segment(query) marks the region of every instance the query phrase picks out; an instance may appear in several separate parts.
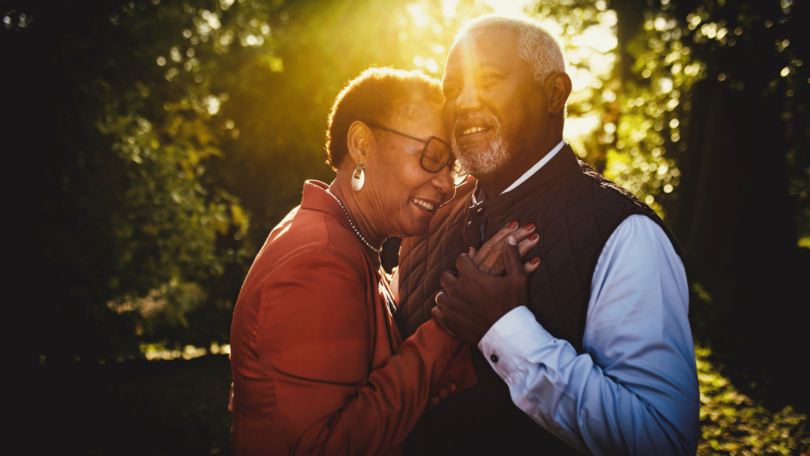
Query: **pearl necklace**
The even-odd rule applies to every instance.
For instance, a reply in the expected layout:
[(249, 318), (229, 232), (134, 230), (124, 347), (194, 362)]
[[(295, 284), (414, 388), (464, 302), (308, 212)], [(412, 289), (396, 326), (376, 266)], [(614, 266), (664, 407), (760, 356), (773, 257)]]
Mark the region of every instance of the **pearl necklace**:
[(378, 254), (382, 251), (382, 246), (378, 248), (373, 247), (362, 235), (354, 224), (352, 219), (349, 215), (347, 211), (341, 201), (328, 189), (325, 191), (332, 196), (338, 203), (343, 210), (350, 224), (358, 238), (370, 249)]

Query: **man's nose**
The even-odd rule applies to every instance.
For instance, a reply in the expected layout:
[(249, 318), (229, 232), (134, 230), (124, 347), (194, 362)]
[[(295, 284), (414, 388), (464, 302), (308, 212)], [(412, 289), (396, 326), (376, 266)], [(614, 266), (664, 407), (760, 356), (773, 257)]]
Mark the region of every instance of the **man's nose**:
[(471, 111), (479, 109), (481, 105), (478, 91), (476, 89), (474, 84), (469, 83), (465, 83), (456, 101), (456, 108), (461, 111)]

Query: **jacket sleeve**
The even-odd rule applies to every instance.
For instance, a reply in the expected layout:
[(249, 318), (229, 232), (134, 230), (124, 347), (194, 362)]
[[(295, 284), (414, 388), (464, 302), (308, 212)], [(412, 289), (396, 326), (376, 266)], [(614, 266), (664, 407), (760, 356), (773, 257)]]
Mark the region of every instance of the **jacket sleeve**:
[(373, 298), (367, 291), (368, 278), (347, 258), (331, 250), (317, 250), (301, 254), (287, 262), (264, 283), (260, 316), (256, 336), (258, 357), (264, 370), (275, 378), (276, 410), (284, 425), (287, 449), (289, 454), (368, 455), (385, 453), (403, 442), (428, 404), (429, 396), (449, 364), (463, 345), (430, 322), (402, 344), (396, 354), (369, 375), (375, 329), (374, 313), (368, 307)]

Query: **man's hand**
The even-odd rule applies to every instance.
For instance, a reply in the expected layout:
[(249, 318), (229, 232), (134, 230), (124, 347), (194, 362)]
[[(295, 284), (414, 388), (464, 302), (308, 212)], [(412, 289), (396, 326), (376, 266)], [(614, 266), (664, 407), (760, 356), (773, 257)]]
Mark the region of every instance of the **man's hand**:
[[(477, 345), (492, 325), (511, 310), (528, 303), (528, 287), (527, 272), (522, 265), (516, 239), (511, 235), (504, 241), (503, 254), (507, 274), (501, 278), (479, 271), (478, 267), (467, 253), (460, 255), (456, 263), (458, 274), (448, 271), (441, 276), (441, 283), (445, 291), (436, 296), (437, 306), (433, 308), (432, 315), (437, 324), (448, 332), (465, 341)], [(540, 262), (533, 259), (535, 269)]]

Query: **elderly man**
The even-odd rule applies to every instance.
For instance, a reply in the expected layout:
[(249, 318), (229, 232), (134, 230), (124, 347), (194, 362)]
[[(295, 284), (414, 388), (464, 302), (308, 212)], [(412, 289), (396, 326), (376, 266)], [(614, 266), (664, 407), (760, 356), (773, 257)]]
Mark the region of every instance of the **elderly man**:
[[(695, 454), (697, 445), (699, 395), (688, 309), (688, 286), (676, 239), (648, 206), (580, 161), (562, 138), (566, 102), (572, 88), (559, 42), (535, 21), (484, 15), (462, 28), (448, 57), (443, 85), (446, 101), (444, 116), (460, 163), (477, 178), (477, 184), (460, 187), (454, 202), (437, 214), (427, 235), (405, 241), (400, 254), (398, 324), (405, 338), (432, 317), (470, 345), (478, 385), (467, 390), (433, 398), (437, 406), (424, 417), (407, 442), (407, 451), (413, 455), (440, 454)], [(527, 278), (516, 268), (504, 277), (485, 275), (475, 269), (475, 250), (511, 221), (535, 225), (541, 240), (526, 257), (539, 256), (540, 268)], [(528, 282), (528, 296), (513, 298), (507, 290)], [(455, 265), (460, 273), (440, 275)]]

